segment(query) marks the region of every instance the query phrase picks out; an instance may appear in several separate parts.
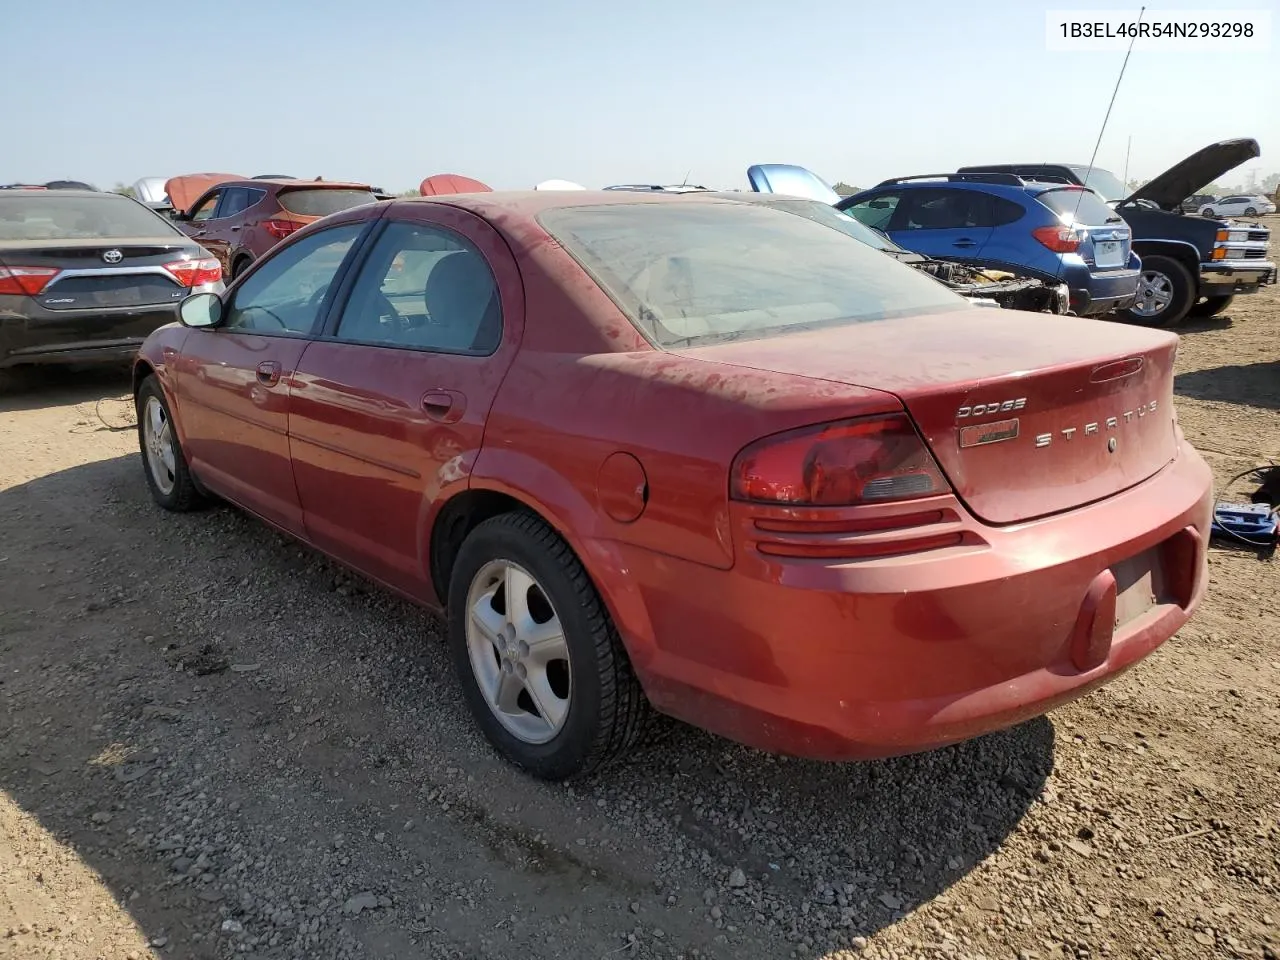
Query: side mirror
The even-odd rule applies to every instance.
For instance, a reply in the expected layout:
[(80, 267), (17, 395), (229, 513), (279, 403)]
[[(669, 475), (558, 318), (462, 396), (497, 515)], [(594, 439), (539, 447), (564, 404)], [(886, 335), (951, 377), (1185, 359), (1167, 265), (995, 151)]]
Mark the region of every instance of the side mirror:
[(180, 304), (179, 313), (182, 324), (191, 328), (215, 328), (223, 319), (223, 302), (218, 295), (211, 293), (199, 293), (188, 297)]

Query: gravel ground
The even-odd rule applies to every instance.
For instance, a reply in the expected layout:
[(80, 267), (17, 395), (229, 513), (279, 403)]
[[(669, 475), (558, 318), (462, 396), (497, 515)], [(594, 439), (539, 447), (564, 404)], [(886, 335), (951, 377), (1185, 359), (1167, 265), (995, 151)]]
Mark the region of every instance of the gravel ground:
[[(1276, 566), (1244, 550), (1214, 550), (1210, 598), (1190, 626), (1137, 669), (1084, 700), (1015, 729), (931, 754), (867, 764), (826, 765), (766, 756), (684, 728), (628, 765), (571, 788), (536, 784), (495, 759), (468, 720), (445, 659), (438, 622), (229, 508), (169, 516), (148, 501), (132, 432), (126, 404), (127, 379), (112, 371), (27, 377), (0, 398), (0, 958), (254, 958), (636, 957), (1275, 958), (1280, 951), (1280, 621)], [(1275, 287), (1184, 333), (1177, 385), (1181, 421), (1222, 482), (1249, 464), (1280, 458), (1280, 295)]]

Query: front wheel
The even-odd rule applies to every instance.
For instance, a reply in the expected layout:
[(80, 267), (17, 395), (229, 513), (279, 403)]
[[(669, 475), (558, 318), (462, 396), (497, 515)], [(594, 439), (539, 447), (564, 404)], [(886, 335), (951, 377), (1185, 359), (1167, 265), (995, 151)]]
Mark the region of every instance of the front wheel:
[(562, 780), (585, 775), (624, 755), (637, 742), (649, 719), (650, 709), (611, 618), (580, 561), (561, 537), (537, 516), (522, 512), (497, 516), (479, 524), (462, 543), (451, 575), (448, 601), (450, 650), (467, 704), (487, 739), (505, 758), (541, 779)]
[(1142, 270), (1138, 287), (1138, 296), (1134, 306), (1123, 312), (1123, 316), (1130, 321), (1152, 327), (1170, 327), (1183, 320), (1195, 302), (1196, 296), (1195, 284), (1192, 275), (1182, 263), (1169, 257), (1154, 254), (1142, 257)]
[(163, 508), (177, 512), (185, 512), (203, 505), (205, 501), (191, 474), (172, 422), (171, 412), (159, 383), (153, 374), (143, 381), (136, 398), (139, 443), (142, 456), (145, 477), (153, 499)]
[(1215, 212), (1210, 208), (1206, 208), (1201, 211), (1201, 216), (1205, 218), (1215, 218)]

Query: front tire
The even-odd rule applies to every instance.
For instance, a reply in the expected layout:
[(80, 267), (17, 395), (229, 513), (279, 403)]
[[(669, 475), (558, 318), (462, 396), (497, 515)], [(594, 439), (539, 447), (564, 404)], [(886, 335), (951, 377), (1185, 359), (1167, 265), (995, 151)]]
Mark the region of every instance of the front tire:
[(466, 538), (454, 563), (449, 586), (449, 646), (468, 707), (490, 743), (507, 759), (538, 778), (555, 781), (584, 776), (625, 755), (641, 736), (651, 713), (615, 626), (582, 564), (561, 537), (536, 515), (519, 512), (497, 516), (479, 524)]
[(1228, 307), (1234, 299), (1234, 295), (1210, 296), (1192, 307), (1188, 315), (1192, 317), (1206, 318), (1218, 315)]
[(1201, 212), (1201, 216), (1205, 218), (1215, 218), (1215, 213), (1212, 208), (1204, 208)]
[(153, 374), (143, 381), (135, 401), (138, 424), (138, 435), (145, 477), (153, 498), (164, 509), (176, 512), (186, 512), (204, 505), (205, 500), (190, 472), (173, 424), (171, 413), (162, 389)]
[(1138, 290), (1138, 301), (1122, 314), (1131, 322), (1154, 327), (1170, 327), (1182, 321), (1194, 305), (1196, 298), (1195, 284), (1191, 274), (1183, 264), (1172, 258), (1155, 254), (1142, 257), (1142, 270)]

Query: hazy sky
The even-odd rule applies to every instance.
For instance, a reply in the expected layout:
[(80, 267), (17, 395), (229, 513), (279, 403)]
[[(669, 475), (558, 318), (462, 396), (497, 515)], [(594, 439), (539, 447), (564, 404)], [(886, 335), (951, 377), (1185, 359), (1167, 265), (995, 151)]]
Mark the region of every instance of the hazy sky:
[[(695, 182), (715, 187), (743, 187), (751, 162), (798, 162), (827, 178), (865, 186), (889, 176), (953, 169), (962, 163), (1019, 160), (1088, 161), (1124, 54), (1046, 51), (1045, 9), (1117, 9), (1108, 3), (923, 0), (859, 5), (847, 0), (650, 0), (626, 7), (582, 0), (417, 0), (176, 3), (171, 0), (130, 0), (126, 4), (8, 0), (0, 17), (6, 78), (0, 182), (70, 177), (104, 185), (197, 171), (353, 178), (391, 189), (412, 188), (426, 175), (448, 171), (477, 177), (497, 188), (524, 188), (558, 176), (593, 186), (621, 182)], [(1131, 134), (1130, 177), (1149, 177), (1202, 145), (1227, 137), (1254, 136), (1264, 155), (1225, 180), (1280, 169), (1280, 40), (1266, 53), (1151, 52), (1132, 57), (1097, 162), (1121, 175)], [(1242, 0), (1218, 6), (1267, 9), (1280, 30), (1280, 0)], [(1159, 12), (1214, 7), (1215, 3), (1160, 2)]]

